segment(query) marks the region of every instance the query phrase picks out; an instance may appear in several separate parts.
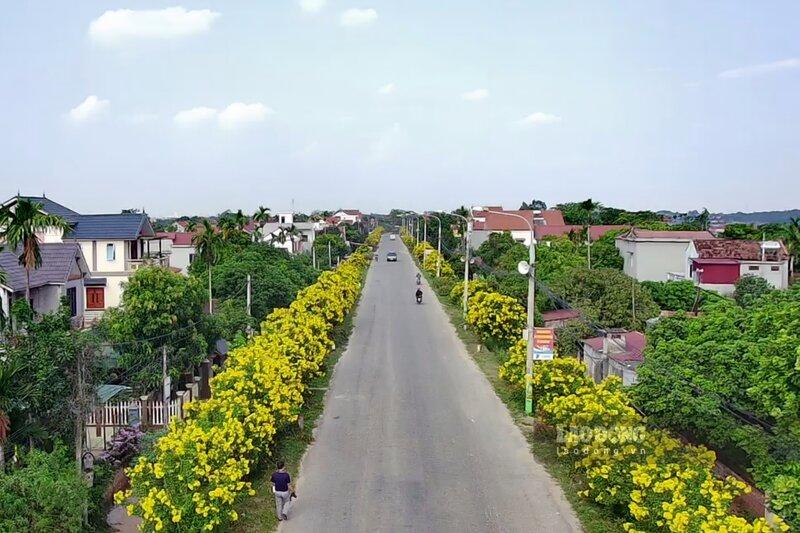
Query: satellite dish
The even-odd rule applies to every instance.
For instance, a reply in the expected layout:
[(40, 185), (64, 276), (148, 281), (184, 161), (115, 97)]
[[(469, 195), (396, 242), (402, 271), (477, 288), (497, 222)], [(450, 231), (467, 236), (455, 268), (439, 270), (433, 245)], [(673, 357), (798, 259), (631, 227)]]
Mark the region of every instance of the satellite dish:
[(528, 275), (530, 271), (531, 268), (529, 263), (523, 260), (519, 262), (517, 268), (519, 273), (523, 275)]

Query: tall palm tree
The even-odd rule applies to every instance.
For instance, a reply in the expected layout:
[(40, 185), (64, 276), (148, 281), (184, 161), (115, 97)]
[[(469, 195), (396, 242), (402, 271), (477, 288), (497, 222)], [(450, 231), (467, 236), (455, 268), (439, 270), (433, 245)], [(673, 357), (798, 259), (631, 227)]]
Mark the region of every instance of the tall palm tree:
[(240, 208), (233, 216), (233, 220), (237, 229), (240, 231), (244, 231), (245, 228), (249, 222), (249, 219)]
[(238, 230), (237, 223), (233, 216), (227, 216), (220, 219), (218, 223), (222, 240), (229, 241), (233, 236), (237, 234)]
[(63, 231), (69, 230), (71, 226), (66, 220), (59, 216), (45, 213), (42, 209), (42, 204), (19, 198), (15, 205), (3, 207), (0, 211), (0, 241), (4, 241), (10, 249), (15, 250), (20, 246), (19, 264), (26, 270), (26, 300), (30, 301), (30, 272), (40, 267), (42, 262), (39, 239), (37, 234), (51, 228)]
[(296, 246), (297, 240), (303, 233), (293, 224), (287, 227), (281, 227), (277, 235), (276, 239), (279, 243), (284, 244), (288, 237), (291, 241), (292, 245), (292, 253), (296, 253)]
[(270, 215), (270, 211), (268, 207), (260, 206), (253, 215), (252, 218), (255, 222), (262, 224), (262, 225), (269, 221)]
[(208, 288), (209, 310), (210, 314), (213, 314), (211, 278), (212, 265), (216, 262), (222, 240), (220, 235), (208, 220), (204, 220), (202, 226), (202, 230), (193, 236), (192, 241), (198, 253), (206, 263), (208, 272)]
[(791, 256), (793, 257), (795, 270), (800, 266), (800, 217), (791, 218), (784, 231), (784, 238), (785, 244)]
[(194, 220), (189, 220), (187, 223), (186, 227), (186, 231), (192, 233), (196, 231), (197, 227), (197, 222)]

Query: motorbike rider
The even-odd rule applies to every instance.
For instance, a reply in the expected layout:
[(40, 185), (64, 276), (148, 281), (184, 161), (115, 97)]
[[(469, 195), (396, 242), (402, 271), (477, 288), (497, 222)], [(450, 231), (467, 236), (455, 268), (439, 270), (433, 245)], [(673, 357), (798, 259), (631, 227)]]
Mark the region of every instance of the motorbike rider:
[(416, 275), (416, 281), (417, 285), (420, 285), (421, 281), (421, 273), (418, 272)]
[(416, 291), (415, 295), (418, 302), (421, 301), (422, 297), (422, 292), (421, 288), (418, 288)]

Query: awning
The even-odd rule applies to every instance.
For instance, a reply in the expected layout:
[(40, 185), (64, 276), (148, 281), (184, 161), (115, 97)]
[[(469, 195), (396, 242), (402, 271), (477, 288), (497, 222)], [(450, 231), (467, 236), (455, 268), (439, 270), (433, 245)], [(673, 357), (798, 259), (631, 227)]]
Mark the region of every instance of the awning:
[(84, 281), (84, 285), (87, 286), (106, 286), (107, 282), (106, 278), (86, 278)]

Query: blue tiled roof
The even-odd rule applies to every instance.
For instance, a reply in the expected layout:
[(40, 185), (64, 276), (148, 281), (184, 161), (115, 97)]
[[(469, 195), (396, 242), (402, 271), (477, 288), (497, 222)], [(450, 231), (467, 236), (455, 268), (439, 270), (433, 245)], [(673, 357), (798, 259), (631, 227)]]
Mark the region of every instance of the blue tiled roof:
[(72, 231), (65, 235), (65, 238), (82, 240), (93, 239), (115, 239), (134, 240), (140, 236), (153, 236), (154, 233), (146, 214), (135, 213), (117, 214), (78, 215), (75, 226)]
[[(73, 243), (43, 243), (39, 245), (42, 259), (41, 267), (30, 272), (30, 287), (34, 288), (50, 284), (63, 284), (67, 281), (76, 259), (80, 254), (79, 244)], [(10, 250), (0, 252), (0, 269), (7, 273), (7, 285), (16, 292), (25, 290), (26, 284), (26, 274), (24, 268), (19, 263), (18, 255)]]
[(22, 196), (19, 198), (29, 200), (33, 202), (41, 204), (44, 211), (49, 214), (60, 216), (69, 222), (75, 222), (80, 215), (76, 212), (45, 197), (27, 196)]

